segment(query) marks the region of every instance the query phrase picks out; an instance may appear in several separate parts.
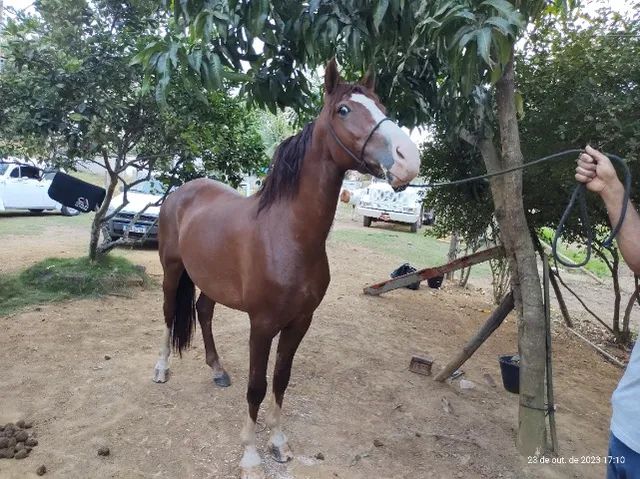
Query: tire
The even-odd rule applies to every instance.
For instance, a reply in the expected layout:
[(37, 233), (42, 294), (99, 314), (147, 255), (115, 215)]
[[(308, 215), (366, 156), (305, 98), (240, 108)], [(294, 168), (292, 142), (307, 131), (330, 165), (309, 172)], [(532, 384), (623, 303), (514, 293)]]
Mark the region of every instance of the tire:
[(76, 216), (80, 214), (80, 211), (69, 207), (63, 206), (61, 209), (61, 215), (70, 217), (72, 216)]
[(415, 223), (411, 224), (410, 229), (411, 233), (415, 233), (422, 227), (423, 221), (423, 210), (421, 209), (419, 216)]
[(424, 205), (423, 208), (422, 216), (423, 220), (423, 225), (430, 226), (434, 224), (435, 220), (435, 216), (433, 212), (432, 211), (428, 213), (424, 214)]
[(43, 209), (29, 209), (30, 212), (35, 214), (39, 214), (43, 212), (45, 210)]
[(372, 222), (372, 218), (367, 216), (364, 216), (363, 219), (363, 226), (366, 227), (370, 227)]

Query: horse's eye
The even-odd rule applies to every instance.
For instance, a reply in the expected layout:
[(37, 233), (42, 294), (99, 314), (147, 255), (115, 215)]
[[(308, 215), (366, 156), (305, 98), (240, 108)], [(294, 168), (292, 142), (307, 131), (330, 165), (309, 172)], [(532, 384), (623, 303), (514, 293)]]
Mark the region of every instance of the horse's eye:
[(346, 117), (351, 110), (345, 105), (343, 105), (338, 108), (338, 114), (343, 117)]

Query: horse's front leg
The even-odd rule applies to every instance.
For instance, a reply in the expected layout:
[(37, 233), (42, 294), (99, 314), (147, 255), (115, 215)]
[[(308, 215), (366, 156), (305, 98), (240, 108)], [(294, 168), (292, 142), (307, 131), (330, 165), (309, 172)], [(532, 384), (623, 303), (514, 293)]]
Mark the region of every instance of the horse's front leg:
[(271, 429), (271, 436), (269, 442), (269, 448), (276, 462), (287, 462), (293, 458), (293, 453), (289, 445), (288, 440), (281, 427), (281, 411), (284, 394), (289, 382), (294, 355), (311, 322), (311, 316), (294, 322), (281, 331), (280, 335), (274, 372), (272, 404), (266, 418), (267, 424)]
[(242, 443), (245, 449), (240, 463), (241, 479), (264, 479), (264, 474), (261, 458), (256, 447), (256, 422), (259, 409), (265, 396), (267, 387), (266, 374), (267, 366), (272, 340), (275, 334), (267, 333), (261, 330), (257, 321), (251, 318), (250, 352), (250, 366), (247, 392), (248, 414), (245, 425), (242, 430), (241, 435)]

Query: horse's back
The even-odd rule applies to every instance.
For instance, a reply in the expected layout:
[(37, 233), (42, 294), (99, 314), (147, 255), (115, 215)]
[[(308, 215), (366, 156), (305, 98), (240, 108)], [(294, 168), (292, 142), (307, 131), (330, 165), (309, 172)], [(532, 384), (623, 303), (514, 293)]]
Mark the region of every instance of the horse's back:
[(218, 210), (223, 214), (229, 205), (246, 199), (235, 190), (227, 185), (207, 178), (200, 178), (188, 182), (181, 186), (167, 197), (160, 208), (159, 219), (159, 245), (160, 255), (172, 254), (179, 255), (178, 250), (181, 233), (188, 223), (199, 220), (203, 214), (212, 213), (212, 209)]

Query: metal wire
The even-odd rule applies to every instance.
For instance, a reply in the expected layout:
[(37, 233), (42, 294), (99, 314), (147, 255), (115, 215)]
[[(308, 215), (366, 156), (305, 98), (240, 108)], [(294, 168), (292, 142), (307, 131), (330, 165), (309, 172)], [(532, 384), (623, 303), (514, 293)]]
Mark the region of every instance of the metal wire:
[[(592, 251), (593, 233), (590, 227), (590, 219), (588, 214), (585, 194), (586, 190), (586, 184), (579, 184), (573, 191), (568, 204), (560, 220), (552, 242), (552, 253), (555, 261), (566, 267), (574, 268), (586, 265), (590, 260)], [(579, 263), (573, 263), (563, 260), (557, 252), (557, 243), (561, 239), (567, 221), (575, 207), (576, 201), (579, 203), (581, 224), (586, 241), (586, 257)], [(459, 185), (503, 175), (520, 170), (554, 159), (571, 154), (584, 153), (582, 149), (569, 149), (528, 162), (524, 164), (495, 172), (447, 182), (439, 182), (420, 185), (408, 185), (412, 187), (429, 187), (433, 188)], [(622, 167), (624, 176), (624, 190), (623, 203), (619, 220), (603, 243), (603, 247), (610, 247), (621, 228), (625, 218), (629, 201), (631, 188), (631, 175), (624, 159), (614, 154), (603, 153)]]

